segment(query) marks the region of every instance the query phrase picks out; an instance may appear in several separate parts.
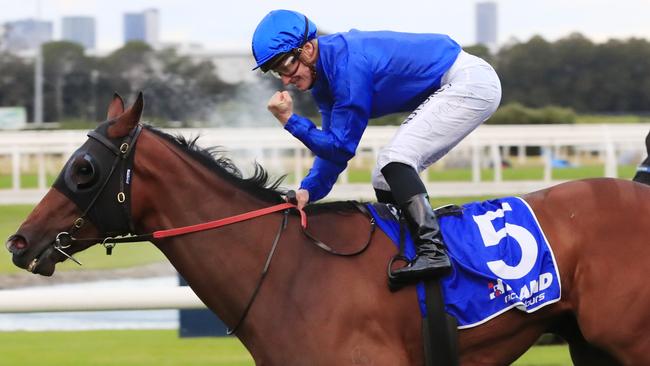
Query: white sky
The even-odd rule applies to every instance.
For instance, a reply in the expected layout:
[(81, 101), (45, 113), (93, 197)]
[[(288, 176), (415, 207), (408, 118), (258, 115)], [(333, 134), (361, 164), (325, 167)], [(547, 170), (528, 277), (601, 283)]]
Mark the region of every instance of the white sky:
[[(352, 28), (367, 30), (383, 29), (400, 31), (446, 33), (463, 45), (475, 44), (475, 0), (377, 0), (365, 1), (343, 0), (321, 0), (317, 1), (297, 0), (268, 1), (256, 0), (214, 1), (202, 0), (0, 0), (0, 22), (35, 17), (40, 4), (41, 19), (53, 21), (55, 39), (59, 39), (61, 17), (68, 15), (95, 16), (97, 24), (97, 42), (99, 50), (107, 50), (122, 46), (123, 12), (138, 11), (156, 7), (160, 13), (160, 41), (197, 42), (209, 48), (249, 50), (252, 33), (259, 20), (270, 10), (281, 8), (296, 10), (305, 13), (322, 30), (328, 32), (346, 31)], [(650, 0), (497, 0), (499, 24), (498, 36), (500, 44), (514, 37), (524, 42), (536, 33), (551, 41), (577, 30), (596, 42), (614, 38), (641, 37), (650, 38)]]

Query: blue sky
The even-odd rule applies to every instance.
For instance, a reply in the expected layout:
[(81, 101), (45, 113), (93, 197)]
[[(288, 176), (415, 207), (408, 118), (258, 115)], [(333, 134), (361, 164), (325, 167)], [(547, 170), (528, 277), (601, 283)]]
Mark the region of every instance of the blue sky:
[[(60, 33), (60, 18), (66, 15), (89, 15), (97, 18), (97, 42), (100, 49), (106, 50), (121, 46), (122, 40), (122, 16), (124, 12), (155, 8), (160, 9), (161, 41), (198, 42), (209, 48), (248, 50), (255, 25), (269, 10), (280, 8), (299, 10), (311, 18), (320, 29), (329, 32), (345, 31), (351, 28), (367, 30), (385, 29), (412, 32), (429, 32), (449, 34), (463, 45), (472, 45), (475, 40), (474, 17), (475, 0), (438, 1), (434, 0), (384, 0), (364, 1), (342, 0), (311, 1), (301, 0), (277, 1), (243, 0), (229, 1), (167, 0), (40, 0), (41, 18), (55, 22), (55, 39)], [(554, 40), (575, 31), (581, 32), (593, 40), (602, 41), (611, 38), (626, 38), (632, 36), (650, 38), (650, 0), (544, 0), (540, 1), (520, 0), (496, 0), (499, 7), (499, 42), (514, 38), (525, 41), (537, 33), (549, 40)], [(0, 22), (36, 16), (39, 0), (0, 0)]]

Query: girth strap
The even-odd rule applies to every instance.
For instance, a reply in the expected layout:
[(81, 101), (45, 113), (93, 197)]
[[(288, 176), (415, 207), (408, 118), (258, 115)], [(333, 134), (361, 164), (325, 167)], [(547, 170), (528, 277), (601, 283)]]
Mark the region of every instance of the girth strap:
[[(445, 312), (444, 301), (439, 278), (424, 280), (425, 292), (426, 316), (422, 321), (422, 334), (424, 353), (425, 366), (457, 366), (459, 362), (457, 339), (457, 320)], [(406, 224), (403, 215), (399, 215), (400, 226), (399, 247), (398, 253), (392, 257), (388, 264), (387, 270), (389, 290), (397, 291), (410, 283), (398, 281), (392, 272), (393, 262), (399, 261), (408, 262), (409, 260), (404, 253), (406, 244), (405, 240)], [(436, 216), (459, 215), (463, 214), (463, 208), (456, 205), (447, 205), (435, 209)]]
[(425, 280), (425, 285), (427, 317), (423, 319), (422, 330), (425, 361), (425, 366), (455, 366), (459, 365), (457, 338), (457, 323), (456, 319), (445, 312), (444, 306), (444, 302), (439, 279)]

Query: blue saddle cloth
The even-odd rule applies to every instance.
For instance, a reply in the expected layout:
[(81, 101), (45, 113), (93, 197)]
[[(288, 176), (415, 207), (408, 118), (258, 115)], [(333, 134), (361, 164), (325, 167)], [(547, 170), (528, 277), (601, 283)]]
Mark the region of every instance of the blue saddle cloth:
[[(508, 197), (499, 199), (465, 204), (461, 215), (439, 216), (441, 230), (453, 268), (452, 273), (440, 279), (445, 302), (445, 311), (457, 319), (459, 328), (470, 328), (483, 323), (513, 308), (530, 313), (544, 306), (559, 301), (561, 293), (560, 279), (554, 256), (532, 210), (523, 199), (516, 197)], [(399, 248), (400, 228), (396, 209), (390, 205), (368, 204), (368, 208), (376, 220), (377, 224)], [(405, 255), (411, 260), (415, 254), (414, 246), (407, 229), (405, 231)], [(417, 285), (418, 299), (422, 315), (426, 317), (426, 308), (423, 282)]]

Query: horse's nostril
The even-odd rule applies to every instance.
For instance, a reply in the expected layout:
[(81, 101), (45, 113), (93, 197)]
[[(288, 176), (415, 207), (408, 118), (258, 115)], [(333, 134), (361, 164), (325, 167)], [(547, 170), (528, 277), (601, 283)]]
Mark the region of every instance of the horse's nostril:
[(8, 251), (15, 254), (19, 254), (20, 253), (26, 249), (28, 245), (27, 242), (25, 238), (19, 235), (11, 235), (13, 236), (9, 237), (5, 245)]

